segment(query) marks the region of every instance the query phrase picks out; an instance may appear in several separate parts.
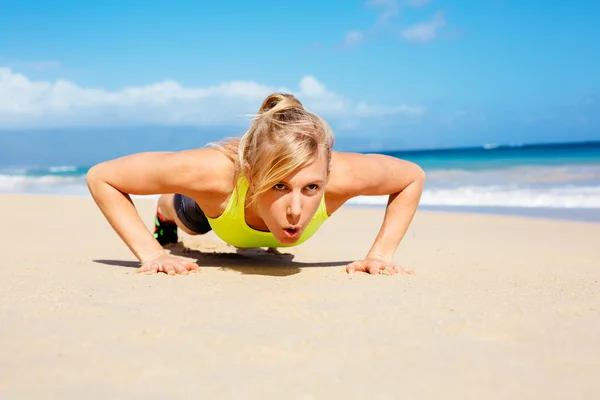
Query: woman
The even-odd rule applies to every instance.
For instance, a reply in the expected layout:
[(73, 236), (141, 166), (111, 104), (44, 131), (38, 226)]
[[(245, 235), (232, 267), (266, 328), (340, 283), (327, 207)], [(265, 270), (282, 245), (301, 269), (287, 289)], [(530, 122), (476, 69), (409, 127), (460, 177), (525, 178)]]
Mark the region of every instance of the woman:
[[(273, 248), (297, 245), (309, 239), (323, 222), (351, 198), (364, 195), (389, 195), (384, 221), (374, 243), (365, 258), (347, 265), (347, 272), (359, 271), (374, 274), (385, 272), (392, 274), (405, 271), (393, 264), (392, 258), (410, 223), (418, 206), (425, 178), (423, 170), (413, 163), (378, 154), (341, 153), (332, 150), (333, 136), (329, 127), (321, 118), (306, 110), (295, 97), (285, 94), (272, 94), (265, 99), (249, 130), (239, 139), (231, 139), (200, 149), (175, 152), (151, 152), (131, 155), (94, 165), (87, 174), (87, 182), (91, 195), (112, 227), (140, 261), (138, 272), (185, 274), (199, 268), (197, 264), (166, 254), (163, 246), (170, 242), (177, 242), (177, 228), (191, 234), (202, 234), (212, 230), (227, 243), (239, 247), (266, 247)], [(161, 194), (157, 207), (156, 228), (154, 234), (150, 233), (139, 216), (130, 197), (136, 195)]]

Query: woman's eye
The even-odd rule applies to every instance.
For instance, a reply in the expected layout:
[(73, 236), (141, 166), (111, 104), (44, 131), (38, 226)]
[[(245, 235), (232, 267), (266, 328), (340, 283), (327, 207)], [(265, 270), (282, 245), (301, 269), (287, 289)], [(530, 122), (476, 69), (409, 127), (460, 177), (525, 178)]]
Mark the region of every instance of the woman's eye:
[(275, 189), (279, 190), (283, 190), (285, 189), (285, 185), (280, 183), (279, 184), (275, 184), (274, 187)]
[(314, 191), (318, 190), (319, 188), (320, 187), (316, 184), (312, 184), (308, 185), (309, 190)]

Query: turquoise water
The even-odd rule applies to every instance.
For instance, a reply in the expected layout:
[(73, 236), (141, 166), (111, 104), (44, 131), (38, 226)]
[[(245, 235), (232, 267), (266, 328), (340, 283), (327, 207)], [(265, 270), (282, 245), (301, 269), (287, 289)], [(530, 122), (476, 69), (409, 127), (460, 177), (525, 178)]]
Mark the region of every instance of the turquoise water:
[[(416, 162), (427, 172), (427, 181), (421, 201), (422, 208), (450, 210), (493, 212), (584, 220), (600, 220), (600, 142), (504, 147), (491, 145), (478, 148), (421, 150), (417, 151), (381, 151), (380, 153)], [(85, 175), (90, 165), (59, 165), (51, 167), (38, 168), (27, 166), (0, 167), (0, 193), (35, 193), (81, 195), (88, 195), (85, 183)], [(352, 205), (384, 206), (387, 199), (383, 197), (362, 197), (351, 200)]]
[[(386, 154), (416, 162), (427, 172), (427, 183), (421, 202), (421, 208), (428, 209), (504, 214), (598, 222), (600, 218), (600, 142), (547, 145), (502, 147), (496, 146), (462, 149), (386, 152)], [(383, 204), (382, 199), (368, 198), (360, 200), (356, 203)]]
[(427, 170), (454, 169), (476, 170), (491, 169), (499, 169), (522, 166), (552, 166), (600, 164), (600, 142), (591, 142), (587, 143), (573, 143), (550, 145), (509, 146), (500, 146), (490, 145), (472, 148), (424, 150), (418, 151), (402, 151), (382, 152), (386, 154), (414, 161)]

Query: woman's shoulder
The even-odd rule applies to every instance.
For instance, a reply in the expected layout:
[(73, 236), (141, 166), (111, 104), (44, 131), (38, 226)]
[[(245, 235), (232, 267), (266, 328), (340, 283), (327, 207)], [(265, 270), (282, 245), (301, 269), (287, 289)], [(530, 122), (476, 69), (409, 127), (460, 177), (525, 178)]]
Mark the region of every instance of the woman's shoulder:
[(327, 187), (327, 192), (333, 195), (345, 196), (354, 184), (357, 177), (357, 171), (360, 171), (364, 166), (364, 154), (349, 152), (332, 151), (330, 170), (330, 175)]
[(332, 151), (330, 173), (325, 192), (325, 199), (329, 216), (342, 206), (348, 200), (354, 196), (353, 188), (355, 185), (355, 175), (354, 171), (361, 159), (360, 154), (347, 152)]
[(200, 148), (196, 149), (184, 150), (172, 154), (179, 159), (180, 171), (190, 189), (199, 193), (210, 193), (221, 194), (230, 193), (233, 189), (233, 181), (235, 166), (234, 161), (232, 160), (219, 150), (211, 148)]
[(234, 162), (217, 150), (208, 148), (175, 151), (161, 151), (134, 153), (99, 163), (91, 167), (86, 176), (87, 181), (104, 181), (125, 193), (136, 194), (140, 195), (166, 193), (176, 193), (187, 194), (191, 192), (215, 192), (226, 191), (233, 177)]
[(369, 196), (388, 195), (401, 192), (413, 181), (425, 181), (425, 174), (422, 168), (413, 162), (380, 153), (365, 154), (361, 153), (335, 152), (332, 155), (330, 178), (327, 189), (328, 195), (332, 198), (342, 199), (344, 201), (357, 196)]
[(385, 161), (377, 154), (368, 154), (353, 152), (345, 152), (333, 151), (332, 156), (330, 170), (330, 175), (326, 190), (326, 198), (333, 202), (342, 203), (354, 197), (375, 194), (372, 187), (380, 185), (381, 181), (386, 179), (389, 169), (384, 167)]
[(185, 181), (184, 185), (188, 188), (186, 195), (194, 199), (201, 209), (208, 215), (219, 215), (224, 209), (235, 187), (234, 179), (235, 171), (235, 164), (233, 160), (217, 149), (211, 148), (200, 148), (177, 152), (174, 156), (180, 158), (182, 167), (182, 175), (181, 179)]

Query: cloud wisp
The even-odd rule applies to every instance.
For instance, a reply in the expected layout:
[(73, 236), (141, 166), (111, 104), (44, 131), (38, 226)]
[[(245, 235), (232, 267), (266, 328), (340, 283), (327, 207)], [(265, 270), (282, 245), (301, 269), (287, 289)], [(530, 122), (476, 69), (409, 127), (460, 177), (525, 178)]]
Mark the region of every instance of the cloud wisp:
[(391, 19), (398, 15), (400, 6), (398, 0), (371, 0), (366, 3), (367, 7), (375, 8), (380, 10), (377, 19), (376, 26), (381, 26), (387, 23)]
[(431, 41), (438, 36), (438, 30), (446, 25), (446, 21), (444, 13), (440, 11), (438, 12), (428, 21), (411, 26), (402, 30), (401, 35), (404, 40), (415, 43), (426, 43)]
[(364, 39), (364, 35), (361, 31), (357, 30), (352, 30), (347, 32), (344, 41), (342, 45), (343, 48), (351, 48), (357, 46), (362, 43)]
[[(361, 45), (381, 31), (388, 27), (404, 8), (423, 8), (429, 4), (431, 0), (369, 0), (365, 5), (370, 8), (378, 10), (376, 21), (369, 29), (363, 30), (354, 29), (346, 32), (344, 39), (341, 45), (341, 49), (350, 49)], [(437, 35), (437, 30), (446, 25), (445, 15), (441, 12), (437, 12), (432, 19), (432, 20), (414, 25), (401, 31), (401, 38), (409, 42), (416, 43), (424, 43), (433, 40)]]
[(44, 127), (151, 124), (172, 125), (224, 126), (246, 124), (250, 115), (256, 113), (259, 105), (266, 96), (274, 92), (294, 93), (307, 108), (327, 118), (357, 121), (361, 119), (380, 117), (411, 118), (422, 115), (425, 111), (422, 107), (404, 104), (391, 106), (369, 104), (363, 101), (354, 101), (329, 90), (312, 75), (302, 77), (296, 90), (266, 85), (250, 81), (231, 81), (205, 87), (186, 87), (175, 81), (169, 80), (142, 86), (127, 87), (117, 91), (111, 91), (99, 88), (85, 88), (67, 80), (47, 81), (33, 81), (26, 76), (6, 68), (0, 68), (0, 128), (35, 128)]

